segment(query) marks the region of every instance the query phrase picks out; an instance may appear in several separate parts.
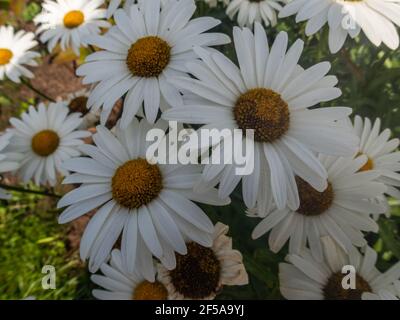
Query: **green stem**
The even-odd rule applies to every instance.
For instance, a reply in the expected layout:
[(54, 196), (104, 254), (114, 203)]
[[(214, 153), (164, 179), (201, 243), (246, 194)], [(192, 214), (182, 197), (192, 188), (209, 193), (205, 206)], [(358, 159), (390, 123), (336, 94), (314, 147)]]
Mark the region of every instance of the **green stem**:
[(21, 82), (28, 88), (43, 98), (47, 100), (52, 102), (56, 102), (56, 101), (39, 90), (33, 87), (32, 84), (24, 79), (21, 79)]
[(0, 183), (0, 188), (6, 189), (6, 190), (19, 192), (23, 193), (27, 193), (40, 195), (57, 198), (61, 198), (61, 196), (50, 192), (27, 189), (21, 187), (11, 186), (3, 184)]

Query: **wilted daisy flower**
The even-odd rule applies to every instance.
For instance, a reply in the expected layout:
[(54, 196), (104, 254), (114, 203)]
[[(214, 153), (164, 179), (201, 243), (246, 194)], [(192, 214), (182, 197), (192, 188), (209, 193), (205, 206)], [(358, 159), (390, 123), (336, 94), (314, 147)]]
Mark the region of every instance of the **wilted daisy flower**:
[(303, 0), (293, 0), (284, 7), (279, 13), (279, 17), (286, 17), (296, 14), (296, 22), (307, 21), (306, 29), (305, 31), (308, 36), (318, 32), (327, 22), (329, 27), (329, 48), (332, 53), (338, 52), (342, 47), (348, 35), (352, 38), (357, 37), (362, 29), (367, 37), (375, 46), (379, 46), (382, 42), (387, 45), (390, 49), (396, 49), (399, 44), (399, 39), (395, 25), (400, 25), (400, 5), (398, 1), (388, 0), (317, 0), (313, 1)]
[(47, 108), (42, 102), (36, 110), (33, 106), (29, 106), (29, 110), (21, 115), (21, 119), (11, 118), (10, 122), (14, 127), (9, 131), (13, 133), (10, 142), (9, 151), (23, 154), (23, 159), (18, 172), (25, 183), (33, 179), (37, 185), (49, 183), (52, 186), (56, 184), (57, 177), (57, 173), (66, 174), (67, 172), (61, 167), (61, 163), (67, 159), (81, 155), (77, 147), (84, 143), (82, 139), (89, 136), (91, 132), (76, 130), (82, 123), (81, 114), (75, 113), (68, 115), (69, 111), (65, 104), (61, 103), (50, 103)]
[(311, 249), (314, 258), (322, 261), (323, 255), (320, 237), (328, 235), (345, 250), (350, 250), (353, 245), (361, 247), (367, 244), (362, 231), (371, 232), (378, 232), (378, 225), (370, 216), (370, 214), (377, 214), (386, 212), (386, 203), (376, 202), (372, 203), (367, 199), (379, 197), (383, 197), (386, 187), (381, 183), (375, 181), (379, 175), (376, 171), (360, 172), (360, 168), (367, 162), (366, 156), (361, 156), (355, 159), (347, 158), (337, 158), (320, 155), (319, 159), (328, 172), (328, 185), (324, 191), (320, 192), (316, 190), (299, 177), (295, 178), (299, 193), (300, 205), (296, 211), (288, 208), (281, 210), (275, 208), (269, 212), (260, 212), (260, 216), (265, 218), (257, 225), (252, 234), (252, 238), (257, 238), (271, 230), (269, 237), (269, 247), (274, 252), (278, 252), (289, 239), (289, 252), (298, 254), (307, 243)]
[(48, 43), (48, 50), (52, 51), (58, 42), (63, 50), (71, 48), (79, 55), (80, 47), (86, 47), (85, 37), (89, 35), (98, 34), (101, 32), (101, 28), (107, 28), (111, 25), (105, 20), (106, 10), (99, 7), (104, 4), (104, 0), (46, 0), (42, 3), (43, 11), (34, 18), (34, 22), (40, 25), (37, 30), (37, 34), (41, 34), (40, 39), (43, 43)]
[[(8, 152), (5, 150), (9, 144), (12, 134), (9, 132), (7, 132), (0, 135), (0, 173), (3, 173), (13, 171), (19, 168), (19, 164), (18, 162), (20, 155), (18, 154)], [(0, 188), (0, 199), (9, 199), (10, 195), (6, 193), (6, 191)]]
[[(326, 76), (330, 68), (330, 62), (323, 62), (304, 70), (297, 64), (303, 48), (303, 42), (299, 39), (286, 53), (288, 42), (288, 35), (284, 32), (279, 33), (270, 51), (264, 28), (256, 22), (254, 35), (249, 29), (234, 28), (235, 47), (240, 67), (239, 69), (221, 53), (211, 52), (198, 48), (194, 50), (202, 60), (187, 64), (187, 67), (197, 79), (189, 79), (182, 77), (171, 78), (173, 84), (194, 94), (198, 97), (185, 105), (167, 110), (163, 114), (163, 119), (206, 125), (198, 129), (229, 129), (254, 130), (254, 171), (248, 176), (239, 176), (235, 170), (236, 164), (217, 165), (213, 164), (206, 165), (202, 177), (203, 187), (213, 186), (219, 184), (219, 194), (222, 198), (228, 196), (243, 177), (243, 198), (247, 207), (253, 208), (257, 202), (261, 210), (265, 211), (272, 195), (279, 209), (283, 209), (287, 205), (293, 209), (298, 209), (299, 201), (295, 174), (321, 192), (327, 188), (327, 172), (313, 152), (321, 152), (334, 155), (354, 155), (359, 140), (347, 124), (338, 123), (337, 120), (346, 119), (351, 112), (351, 108), (335, 107), (312, 109), (307, 109), (323, 101), (329, 101), (341, 95), (341, 90), (335, 87), (337, 80), (335, 76)], [(208, 148), (210, 141), (201, 141), (201, 147)], [(221, 144), (228, 139), (221, 136), (217, 144)]]
[[(360, 300), (364, 293), (369, 293), (378, 294), (382, 290), (393, 291), (393, 283), (400, 278), (400, 263), (397, 263), (384, 273), (379, 272), (375, 266), (377, 258), (377, 253), (367, 245), (363, 256), (354, 248), (349, 254), (345, 254), (328, 236), (321, 239), (324, 250), (324, 261), (318, 262), (314, 259), (307, 248), (301, 255), (289, 254), (286, 259), (289, 263), (280, 263), (279, 268), (280, 290), (285, 298), (291, 300)], [(355, 288), (343, 288), (342, 281), (349, 285), (348, 277), (355, 277), (354, 282)], [(349, 266), (354, 268), (352, 271)], [(355, 273), (350, 274), (353, 270)]]
[(37, 66), (37, 63), (34, 59), (40, 56), (38, 52), (29, 51), (38, 44), (34, 39), (34, 34), (31, 32), (26, 32), (22, 30), (15, 33), (13, 27), (9, 26), (0, 26), (0, 80), (2, 80), (6, 77), (15, 82), (20, 84), (20, 77), (24, 76), (28, 78), (33, 78), (34, 74), (22, 65), (31, 66)]
[(237, 13), (237, 21), (240, 27), (247, 26), (252, 26), (256, 22), (264, 22), (265, 26), (275, 26), (277, 23), (277, 16), (276, 11), (280, 11), (282, 7), (281, 3), (285, 4), (286, 0), (231, 0), (226, 10), (227, 15), (233, 20)]
[(121, 121), (121, 126), (125, 127), (129, 124), (144, 102), (144, 108), (146, 119), (153, 124), (159, 111), (160, 101), (164, 99), (170, 105), (182, 105), (182, 98), (178, 90), (166, 80), (172, 76), (185, 75), (186, 70), (185, 63), (197, 59), (192, 50), (193, 46), (208, 46), (224, 44), (229, 42), (229, 37), (219, 33), (203, 33), (219, 24), (219, 20), (209, 17), (202, 17), (190, 20), (197, 7), (193, 0), (169, 1), (161, 7), (161, 0), (148, 0), (132, 6), (127, 10), (118, 9), (114, 16), (116, 26), (110, 29), (105, 36), (95, 36), (91, 37), (90, 43), (105, 50), (87, 56), (86, 63), (77, 70), (77, 75), (84, 76), (83, 83), (97, 83), (89, 98), (88, 106), (96, 110), (102, 107), (101, 121), (103, 125), (109, 116), (115, 102), (126, 93)]
[(375, 170), (379, 172), (380, 176), (377, 180), (383, 183), (387, 186), (387, 194), (395, 198), (400, 199), (400, 191), (395, 187), (400, 187), (400, 174), (398, 173), (400, 170), (400, 152), (396, 150), (399, 146), (399, 138), (390, 139), (391, 133), (391, 129), (386, 129), (380, 132), (381, 126), (381, 122), (379, 118), (375, 120), (374, 124), (366, 117), (364, 121), (361, 117), (357, 116), (355, 117), (354, 126), (355, 132), (360, 138), (360, 142), (358, 154), (366, 155), (369, 159), (361, 169), (361, 171)]
[(122, 256), (120, 250), (114, 249), (111, 253), (111, 258), (109, 263), (103, 263), (100, 268), (101, 272), (105, 275), (92, 275), (91, 280), (96, 284), (104, 288), (106, 290), (94, 289), (92, 292), (95, 298), (103, 300), (167, 300), (168, 293), (164, 285), (157, 281), (150, 282), (139, 275), (135, 273), (129, 273), (122, 261)]
[(190, 200), (215, 205), (224, 205), (229, 203), (230, 199), (218, 200), (215, 189), (203, 194), (197, 194), (192, 191), (192, 187), (201, 174), (201, 167), (193, 165), (169, 165), (153, 164), (146, 159), (146, 135), (151, 128), (166, 130), (168, 124), (163, 121), (158, 121), (153, 128), (145, 119), (139, 122), (135, 119), (124, 131), (117, 125), (115, 135), (103, 126), (98, 126), (93, 138), (96, 146), (85, 145), (80, 149), (90, 157), (75, 158), (65, 162), (64, 167), (69, 170), (75, 172), (66, 178), (64, 183), (78, 183), (83, 185), (64, 196), (58, 203), (59, 208), (68, 206), (59, 217), (59, 223), (65, 223), (71, 221), (94, 209), (100, 208), (90, 221), (81, 240), (80, 253), (82, 260), (89, 258), (89, 270), (94, 273), (108, 257), (112, 248), (122, 233), (121, 244), (122, 258), (129, 272), (140, 272), (148, 281), (154, 281), (152, 253), (169, 269), (176, 267), (174, 250), (183, 255), (187, 252), (184, 237), (205, 246), (211, 246), (213, 226), (206, 214)]
[(211, 248), (207, 248), (193, 242), (187, 243), (188, 251), (186, 255), (176, 254), (176, 268), (172, 270), (168, 270), (163, 266), (159, 264), (158, 271), (158, 279), (166, 288), (168, 292), (168, 300), (175, 300), (189, 299), (202, 300), (207, 300), (214, 299), (224, 285), (244, 285), (248, 284), (248, 276), (242, 261), (242, 256), (239, 251), (232, 249), (232, 239), (226, 235), (229, 229), (228, 226), (218, 222), (215, 226), (213, 234), (213, 243)]
[(71, 113), (72, 112), (78, 112), (82, 114), (82, 123), (79, 128), (81, 129), (85, 129), (93, 127), (99, 122), (100, 118), (100, 112), (96, 112), (87, 109), (87, 103), (90, 91), (85, 89), (83, 89), (76, 92), (69, 94), (64, 101), (67, 105)]

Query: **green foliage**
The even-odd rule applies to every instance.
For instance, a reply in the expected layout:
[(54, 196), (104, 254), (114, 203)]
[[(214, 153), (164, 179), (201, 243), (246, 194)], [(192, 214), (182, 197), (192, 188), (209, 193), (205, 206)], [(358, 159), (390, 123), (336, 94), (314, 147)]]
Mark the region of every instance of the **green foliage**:
[[(65, 235), (65, 228), (57, 224), (56, 217), (57, 213), (49, 208), (54, 207), (54, 202), (40, 196), (26, 195), (14, 195), (12, 200), (3, 202), (0, 207), (0, 299), (22, 299), (28, 296), (34, 296), (38, 299), (74, 299), (83, 294), (78, 282), (84, 281), (86, 271), (79, 261), (76, 256), (68, 256)], [(53, 265), (56, 269), (56, 290), (43, 290), (41, 284), (43, 275), (42, 270), (43, 265)], [(87, 297), (89, 292), (84, 293)]]

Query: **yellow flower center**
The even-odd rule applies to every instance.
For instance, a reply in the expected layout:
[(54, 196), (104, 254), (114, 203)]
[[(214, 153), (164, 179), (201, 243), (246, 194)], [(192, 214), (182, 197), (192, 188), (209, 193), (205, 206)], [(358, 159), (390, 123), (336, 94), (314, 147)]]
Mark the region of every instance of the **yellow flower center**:
[(361, 300), (361, 297), (364, 292), (371, 292), (372, 290), (368, 282), (363, 278), (356, 273), (355, 289), (348, 288), (348, 289), (343, 288), (342, 280), (345, 275), (340, 272), (335, 272), (337, 273), (332, 274), (323, 288), (323, 292), (325, 300)]
[(84, 13), (78, 10), (72, 10), (65, 14), (63, 21), (65, 27), (69, 29), (72, 29), (77, 27), (81, 25), (84, 21)]
[(236, 122), (240, 129), (245, 130), (250, 129), (254, 129), (254, 140), (261, 142), (272, 142), (280, 138), (289, 129), (290, 118), (289, 109), (287, 103), (282, 99), (280, 95), (272, 90), (264, 88), (259, 88), (255, 89), (252, 89), (241, 95), (237, 101), (233, 111)]
[[(367, 161), (359, 170), (359, 172), (362, 172), (372, 170), (374, 167), (374, 163), (372, 159), (368, 157)], [(358, 153), (356, 157), (361, 156), (359, 155), (363, 155), (362, 153)]]
[(200, 299), (205, 298), (212, 294), (216, 293), (219, 284), (221, 268), (220, 263), (212, 249), (201, 246), (191, 241), (187, 246), (188, 253), (185, 255), (176, 254), (176, 268), (170, 272), (171, 280), (176, 290), (184, 296), (191, 299)]
[(128, 161), (119, 167), (116, 171), (112, 179), (112, 194), (115, 201), (122, 206), (131, 209), (138, 208), (152, 201), (159, 194), (162, 189), (162, 175), (157, 165), (149, 164), (145, 159), (139, 158), (137, 159)]
[(9, 63), (13, 56), (13, 54), (11, 50), (4, 48), (0, 48), (0, 66), (3, 65), (5, 65)]
[(87, 113), (87, 105), (88, 97), (83, 96), (79, 96), (71, 100), (68, 106), (69, 110), (72, 112), (79, 112), (83, 114)]
[(326, 189), (322, 192), (317, 191), (310, 185), (305, 181), (298, 177), (296, 177), (296, 182), (298, 189), (300, 201), (300, 206), (296, 212), (306, 216), (315, 216), (320, 215), (330, 208), (333, 202), (334, 196), (332, 185), (329, 182)]
[(149, 78), (150, 77), (155, 77), (159, 76), (168, 64), (170, 60), (171, 52), (171, 48), (167, 42), (160, 38), (155, 36), (150, 36), (141, 38), (134, 43), (129, 49), (126, 62), (129, 69), (134, 76)]
[(34, 135), (31, 142), (31, 145), (33, 152), (42, 157), (46, 157), (54, 153), (57, 149), (59, 145), (60, 141), (60, 139), (57, 133), (51, 130), (43, 130)]
[(135, 300), (166, 300), (168, 295), (168, 293), (164, 285), (157, 281), (155, 282), (150, 282), (146, 280), (137, 285), (137, 286), (134, 291), (132, 299)]

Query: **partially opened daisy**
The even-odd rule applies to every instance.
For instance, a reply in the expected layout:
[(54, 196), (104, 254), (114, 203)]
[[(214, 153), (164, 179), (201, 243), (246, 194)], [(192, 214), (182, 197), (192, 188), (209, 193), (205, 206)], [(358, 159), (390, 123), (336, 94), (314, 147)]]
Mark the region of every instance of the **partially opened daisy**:
[(258, 238), (271, 230), (269, 237), (269, 247), (274, 252), (278, 252), (289, 240), (289, 252), (299, 254), (304, 246), (308, 244), (315, 259), (320, 261), (324, 258), (320, 238), (328, 235), (346, 251), (351, 249), (353, 245), (361, 247), (367, 244), (362, 231), (371, 232), (378, 232), (378, 224), (371, 218), (369, 214), (378, 214), (386, 212), (386, 203), (377, 201), (373, 203), (368, 200), (372, 198), (383, 198), (383, 194), (386, 190), (384, 184), (375, 181), (379, 175), (376, 171), (360, 172), (360, 168), (367, 162), (366, 156), (361, 156), (355, 159), (320, 156), (319, 159), (328, 172), (328, 185), (324, 191), (319, 192), (298, 176), (295, 179), (299, 191), (300, 205), (296, 211), (289, 208), (281, 210), (274, 208), (268, 212), (260, 212), (259, 216), (264, 218), (256, 227), (252, 234), (252, 238)]
[(84, 145), (81, 149), (88, 157), (75, 158), (65, 162), (64, 167), (74, 173), (67, 177), (63, 183), (78, 183), (83, 185), (64, 196), (58, 203), (58, 208), (67, 207), (59, 217), (59, 223), (67, 223), (98, 207), (98, 210), (86, 228), (80, 244), (80, 253), (82, 260), (89, 259), (89, 270), (94, 273), (108, 258), (111, 250), (122, 233), (121, 248), (123, 260), (129, 272), (137, 272), (150, 281), (154, 281), (153, 262), (152, 254), (161, 261), (168, 269), (175, 268), (175, 251), (183, 255), (187, 252), (185, 241), (187, 239), (205, 246), (211, 246), (213, 226), (206, 214), (196, 205), (191, 200), (214, 205), (224, 205), (230, 202), (229, 198), (219, 200), (214, 189), (202, 194), (196, 194), (192, 190), (194, 184), (201, 174), (201, 167), (194, 165), (169, 165), (155, 164), (146, 157), (147, 146), (151, 143), (146, 142), (146, 136), (151, 128), (166, 130), (168, 124), (159, 120), (153, 127), (145, 120), (138, 122), (135, 118), (127, 128), (123, 129), (117, 124), (115, 135), (103, 126), (98, 126), (93, 138), (96, 146)]
[(38, 65), (34, 58), (40, 57), (40, 53), (29, 51), (37, 45), (37, 41), (34, 40), (34, 34), (31, 32), (26, 32), (22, 30), (15, 32), (13, 27), (9, 26), (0, 26), (0, 80), (4, 80), (6, 77), (13, 81), (13, 82), (20, 83), (21, 76), (29, 78), (33, 78), (34, 76), (32, 72), (25, 67), (28, 66), (36, 66)]
[(64, 175), (68, 173), (60, 166), (63, 161), (80, 155), (78, 147), (84, 143), (82, 139), (90, 136), (90, 132), (86, 131), (76, 130), (82, 123), (81, 113), (75, 113), (68, 115), (69, 111), (65, 104), (61, 103), (51, 103), (46, 107), (42, 102), (37, 108), (30, 106), (28, 111), (21, 114), (21, 119), (11, 118), (10, 121), (14, 128), (9, 129), (13, 134), (10, 140), (9, 151), (21, 153), (23, 157), (18, 173), (25, 183), (33, 180), (37, 185), (46, 184), (53, 186), (57, 183), (57, 174)]
[(166, 300), (168, 296), (168, 292), (163, 284), (156, 280), (151, 282), (136, 273), (129, 273), (122, 261), (122, 256), (120, 250), (114, 249), (111, 253), (111, 258), (109, 263), (103, 263), (100, 268), (103, 275), (96, 274), (91, 276), (91, 281), (105, 289), (95, 289), (91, 292), (95, 298), (103, 300)]
[[(346, 254), (328, 237), (324, 237), (321, 239), (324, 250), (324, 259), (321, 263), (314, 259), (307, 248), (300, 255), (292, 254), (288, 255), (286, 259), (288, 263), (280, 263), (279, 268), (280, 290), (285, 298), (291, 300), (360, 300), (365, 293), (379, 294), (383, 289), (394, 293), (393, 283), (399, 279), (400, 275), (400, 262), (394, 265), (383, 274), (376, 268), (377, 254), (372, 248), (366, 246), (364, 255), (354, 248), (350, 253)], [(355, 281), (350, 281), (350, 277)], [(345, 288), (342, 283), (346, 284)]]
[(236, 14), (238, 15), (236, 19), (240, 27), (247, 26), (252, 26), (256, 22), (264, 22), (265, 26), (275, 26), (277, 23), (277, 10), (278, 12), (282, 9), (282, 5), (287, 1), (285, 0), (231, 0), (228, 5), (226, 12), (229, 17), (233, 20)]
[(96, 112), (87, 109), (87, 104), (88, 98), (90, 94), (90, 91), (86, 89), (83, 89), (76, 92), (69, 94), (65, 100), (63, 100), (67, 105), (71, 113), (78, 112), (82, 114), (82, 122), (79, 129), (85, 129), (93, 127), (100, 121), (100, 112)]
[(39, 26), (36, 33), (41, 34), (40, 41), (44, 43), (48, 43), (48, 50), (51, 52), (58, 43), (62, 50), (72, 49), (79, 56), (80, 48), (88, 46), (85, 39), (88, 35), (99, 34), (102, 28), (109, 28), (110, 24), (105, 20), (106, 14), (106, 10), (101, 8), (105, 0), (45, 0), (42, 4), (43, 11), (34, 18), (34, 22)]
[(400, 141), (396, 138), (391, 139), (391, 129), (386, 129), (381, 132), (381, 122), (379, 118), (372, 124), (369, 118), (363, 119), (356, 115), (354, 122), (354, 129), (356, 133), (360, 138), (360, 142), (358, 154), (364, 155), (368, 157), (368, 161), (366, 163), (361, 169), (361, 171), (365, 171), (374, 170), (378, 171), (380, 175), (377, 180), (383, 183), (387, 186), (387, 194), (395, 198), (400, 199), (400, 191), (395, 187), (400, 187), (400, 174), (398, 173), (400, 170), (400, 152), (397, 150), (399, 146)]
[(131, 6), (128, 10), (118, 9), (114, 16), (116, 24), (105, 36), (92, 36), (89, 43), (103, 49), (87, 57), (86, 63), (77, 70), (77, 74), (84, 77), (83, 82), (97, 84), (89, 97), (88, 106), (96, 110), (102, 107), (101, 122), (105, 123), (111, 112), (114, 103), (120, 98), (125, 95), (121, 126), (127, 127), (144, 103), (144, 112), (148, 121), (153, 123), (157, 117), (160, 105), (160, 100), (164, 100), (170, 105), (182, 105), (182, 96), (177, 88), (166, 81), (172, 76), (185, 75), (186, 70), (185, 63), (197, 59), (192, 50), (193, 46), (210, 46), (223, 44), (229, 42), (229, 37), (219, 33), (204, 33), (219, 24), (219, 20), (209, 17), (202, 17), (190, 20), (196, 9), (194, 0), (168, 1), (161, 7), (161, 0), (149, 0)]
[(342, 47), (348, 35), (352, 38), (357, 37), (362, 29), (367, 37), (375, 46), (379, 46), (382, 42), (391, 49), (396, 49), (399, 45), (399, 39), (395, 24), (400, 26), (400, 3), (396, 0), (316, 0), (312, 1), (306, 0), (293, 0), (286, 5), (279, 13), (279, 17), (286, 17), (296, 14), (296, 22), (307, 21), (306, 28), (306, 35), (311, 35), (316, 33), (327, 23), (329, 27), (329, 48), (332, 53), (338, 52)]
[(313, 152), (322, 152), (333, 155), (353, 155), (357, 147), (358, 139), (349, 125), (336, 121), (342, 119), (346, 119), (351, 112), (350, 108), (336, 107), (308, 109), (324, 101), (329, 101), (341, 95), (341, 90), (335, 87), (337, 80), (335, 76), (327, 76), (330, 66), (329, 62), (322, 62), (305, 70), (298, 65), (304, 42), (298, 39), (288, 51), (288, 35), (284, 32), (279, 33), (270, 50), (265, 31), (257, 22), (254, 35), (249, 29), (234, 28), (234, 38), (240, 69), (222, 54), (217, 52), (210, 52), (200, 48), (194, 50), (202, 60), (186, 64), (197, 79), (189, 79), (182, 77), (175, 77), (170, 80), (173, 84), (195, 95), (197, 99), (192, 98), (182, 106), (166, 110), (163, 114), (164, 119), (196, 124), (206, 124), (199, 129), (231, 129), (231, 136), (222, 136), (211, 144), (208, 140), (201, 142), (201, 148), (216, 147), (234, 134), (234, 130), (254, 130), (254, 170), (250, 175), (242, 176), (236, 173), (236, 164), (206, 165), (202, 178), (202, 188), (219, 184), (219, 194), (222, 198), (228, 196), (243, 178), (243, 198), (247, 207), (252, 208), (257, 204), (265, 211), (273, 196), (279, 209), (283, 209), (287, 205), (293, 209), (298, 209), (299, 201), (295, 175), (299, 176), (319, 191), (325, 190), (327, 186), (327, 172)]
[[(19, 166), (20, 155), (15, 153), (11, 153), (6, 151), (7, 146), (9, 145), (12, 134), (9, 132), (7, 132), (0, 135), (0, 174), (8, 172), (15, 171)], [(0, 199), (8, 199), (11, 197), (6, 191), (1, 188), (0, 189)]]
[(221, 291), (224, 285), (244, 285), (248, 284), (248, 276), (242, 261), (242, 256), (239, 251), (232, 249), (232, 239), (227, 236), (229, 227), (221, 223), (217, 223), (214, 228), (213, 237), (213, 243), (211, 248), (207, 248), (193, 242), (187, 243), (188, 251), (186, 255), (177, 254), (177, 261), (176, 268), (172, 270), (168, 270), (163, 266), (159, 264), (158, 271), (158, 279), (166, 288), (168, 292), (168, 300), (174, 300), (192, 299), (199, 300), (207, 300), (214, 299), (217, 294)]

